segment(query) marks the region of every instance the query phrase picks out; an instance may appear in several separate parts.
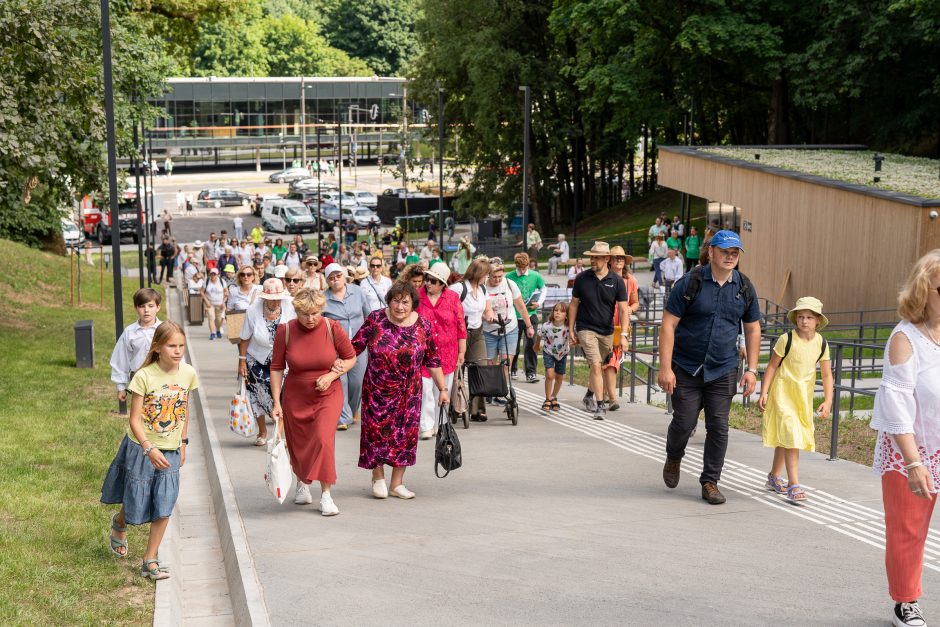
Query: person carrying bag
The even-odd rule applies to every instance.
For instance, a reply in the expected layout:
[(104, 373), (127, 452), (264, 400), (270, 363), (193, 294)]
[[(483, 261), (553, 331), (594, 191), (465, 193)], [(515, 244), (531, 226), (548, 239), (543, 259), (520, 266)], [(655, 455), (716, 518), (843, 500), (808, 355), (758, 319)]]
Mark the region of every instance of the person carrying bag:
[[(448, 418), (447, 409), (442, 405), (439, 412), (439, 421), (435, 444), (435, 475), (439, 478), (445, 478), (452, 471), (462, 467), (462, 457), (461, 446), (456, 431)], [(439, 468), (444, 468), (445, 473), (441, 476)]]

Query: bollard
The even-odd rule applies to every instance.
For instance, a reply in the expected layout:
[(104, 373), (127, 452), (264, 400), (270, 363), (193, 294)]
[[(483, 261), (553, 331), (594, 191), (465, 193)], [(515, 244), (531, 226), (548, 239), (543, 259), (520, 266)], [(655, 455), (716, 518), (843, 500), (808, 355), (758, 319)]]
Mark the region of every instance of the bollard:
[(76, 367), (81, 368), (94, 368), (94, 343), (93, 336), (94, 324), (93, 320), (75, 321), (74, 328), (76, 359)]

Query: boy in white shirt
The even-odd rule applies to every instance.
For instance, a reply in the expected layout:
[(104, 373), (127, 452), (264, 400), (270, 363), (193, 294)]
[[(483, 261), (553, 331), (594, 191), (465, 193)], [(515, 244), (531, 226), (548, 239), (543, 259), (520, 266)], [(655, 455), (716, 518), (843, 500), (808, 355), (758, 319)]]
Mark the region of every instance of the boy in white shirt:
[(161, 304), (161, 295), (151, 288), (143, 288), (136, 291), (133, 297), (134, 306), (138, 316), (138, 320), (125, 328), (114, 347), (110, 360), (111, 370), (111, 379), (118, 389), (118, 399), (122, 402), (126, 400), (126, 388), (135, 372), (141, 367), (148, 353), (156, 328), (162, 323), (157, 317)]

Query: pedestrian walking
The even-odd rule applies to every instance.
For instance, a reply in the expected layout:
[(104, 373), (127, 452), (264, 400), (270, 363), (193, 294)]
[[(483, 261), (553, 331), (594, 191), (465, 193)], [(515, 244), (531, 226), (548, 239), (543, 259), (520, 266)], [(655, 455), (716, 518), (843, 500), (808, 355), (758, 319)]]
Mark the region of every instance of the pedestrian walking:
[(186, 206), (186, 198), (181, 188), (176, 192), (176, 202), (177, 210), (178, 214), (182, 215)]
[[(824, 400), (814, 414), (821, 419), (827, 419), (831, 410), (833, 391), (833, 377), (828, 346), (824, 338), (817, 332), (828, 326), (828, 319), (822, 314), (822, 303), (812, 296), (798, 299), (793, 309), (788, 312), (788, 319), (795, 327), (776, 340), (761, 386), (758, 407), (763, 411), (762, 432), (764, 446), (774, 448), (772, 468), (767, 478), (766, 488), (779, 494), (785, 494), (789, 501), (799, 504), (808, 499), (798, 480), (799, 450), (815, 451), (815, 444), (813, 407), (817, 367), (820, 366), (824, 390)], [(781, 477), (786, 467), (787, 483)]]
[(916, 262), (898, 297), (898, 314), (901, 320), (892, 332), (885, 349), (883, 376), (876, 394), (871, 427), (878, 430), (874, 458), (874, 468), (881, 476), (885, 522), (885, 560), (889, 595), (895, 602), (892, 618), (894, 625), (902, 627), (927, 625), (917, 599), (922, 595), (922, 577), (925, 544), (940, 484), (940, 249), (933, 249)]
[(148, 281), (151, 284), (157, 281), (157, 253), (152, 242), (149, 242), (145, 253)]
[[(498, 257), (489, 258), (490, 270), (486, 287), (486, 294), (489, 305), (494, 314), (495, 321), (483, 321), (483, 331), (488, 363), (493, 366), (500, 361), (510, 359), (510, 353), (500, 350), (518, 346), (519, 336), (519, 324), (522, 323), (527, 337), (532, 338), (536, 333), (518, 285), (506, 277), (503, 261)], [(500, 404), (506, 403), (502, 398), (494, 401)], [(508, 364), (506, 370), (507, 379), (510, 375)]]
[[(298, 479), (294, 502), (299, 505), (313, 503), (308, 485), (317, 480), (321, 488), (319, 508), (324, 517), (340, 513), (331, 496), (331, 488), (336, 482), (335, 455), (335, 425), (343, 404), (342, 386), (338, 382), (341, 375), (353, 367), (357, 359), (349, 339), (342, 326), (323, 315), (326, 302), (323, 293), (301, 288), (292, 301), (298, 319), (278, 325), (271, 364), (271, 388), (274, 401), (273, 414), (277, 421), (282, 418), (292, 470)], [(289, 376), (284, 379), (284, 370), (289, 369)]]
[(240, 216), (235, 216), (233, 219), (233, 227), (236, 239), (240, 241), (244, 238), (244, 219)]
[(109, 549), (116, 557), (127, 557), (127, 525), (151, 524), (150, 531), (140, 573), (143, 577), (156, 580), (169, 578), (169, 572), (158, 559), (159, 548), (179, 494), (179, 470), (185, 463), (188, 423), (188, 402), (190, 392), (198, 387), (196, 371), (183, 361), (186, 336), (177, 324), (167, 321), (158, 326), (143, 365), (128, 385), (128, 390), (133, 394), (128, 428), (102, 485), (101, 502), (105, 504), (121, 504), (121, 510), (112, 516)]
[[(387, 294), (388, 306), (369, 315), (352, 341), (357, 354), (369, 354), (363, 386), (359, 467), (372, 470), (372, 493), (375, 498), (384, 499), (390, 495), (403, 499), (412, 499), (416, 495), (402, 483), (406, 468), (415, 464), (419, 432), (422, 392), (421, 368), (427, 368), (439, 392), (439, 402), (442, 407), (450, 401), (430, 323), (419, 316), (416, 310), (419, 302), (418, 292), (408, 282), (396, 282)], [(389, 485), (385, 483), (385, 464), (393, 468)]]
[[(485, 365), (487, 357), (486, 344), (483, 335), (483, 322), (493, 322), (496, 318), (488, 299), (484, 282), (490, 271), (489, 261), (484, 258), (472, 261), (463, 276), (463, 280), (453, 284), (448, 288), (457, 294), (463, 307), (467, 332), (465, 362), (470, 364)], [(470, 396), (469, 401), (470, 420), (484, 423), (487, 419), (484, 396)]]
[[(450, 390), (457, 369), (463, 366), (467, 349), (466, 340), (467, 335), (464, 310), (459, 297), (455, 292), (446, 289), (450, 271), (446, 263), (438, 262), (425, 272), (425, 282), (419, 294), (418, 314), (430, 323), (440, 362), (445, 388)], [(420, 419), (420, 439), (429, 439), (436, 434), (438, 418), (437, 410), (440, 403), (439, 389), (435, 384), (428, 369), (422, 367), (422, 401)]]
[(668, 428), (666, 450), (667, 458), (663, 471), (664, 483), (670, 488), (675, 488), (679, 480), (681, 462), (689, 439), (698, 422), (698, 415), (704, 409), (707, 432), (700, 478), (702, 498), (714, 505), (725, 503), (725, 498), (718, 487), (728, 442), (728, 419), (731, 403), (738, 384), (738, 332), (743, 322), (748, 368), (739, 381), (745, 396), (750, 396), (755, 389), (760, 343), (760, 312), (756, 291), (748, 278), (735, 269), (743, 249), (738, 233), (724, 229), (713, 236), (709, 250), (710, 264), (685, 275), (674, 286), (663, 314), (660, 336), (660, 371), (657, 378), (659, 386), (668, 394), (672, 394), (673, 417)]
[(453, 215), (449, 215), (445, 218), (444, 225), (447, 233), (448, 243), (452, 243), (455, 231), (455, 221)]
[[(338, 264), (334, 263), (327, 266), (324, 273), (329, 287), (325, 293), (327, 300), (324, 315), (340, 323), (348, 337), (354, 337), (370, 312), (367, 301), (360, 286), (349, 284), (346, 270)], [(337, 429), (344, 431), (358, 418), (362, 392), (363, 378), (368, 357), (366, 353), (359, 357), (354, 367), (344, 373), (342, 380), (344, 402)]]
[(663, 284), (667, 292), (671, 291), (675, 283), (684, 273), (684, 265), (682, 261), (678, 256), (678, 250), (671, 248), (667, 252), (667, 257), (661, 261), (660, 268)]
[(278, 325), (293, 320), (296, 316), (289, 294), (280, 279), (270, 278), (265, 281), (254, 302), (248, 307), (245, 320), (240, 333), (238, 374), (245, 381), (251, 408), (259, 429), (259, 433), (254, 443), (256, 447), (267, 444), (267, 434), (266, 415), (273, 418), (274, 400), (272, 394), (270, 369), (276, 332)]
[(369, 260), (368, 264), (369, 274), (360, 284), (367, 301), (370, 311), (375, 311), (383, 309), (387, 306), (386, 297), (387, 292), (392, 286), (392, 282), (390, 278), (384, 274), (385, 270), (384, 259), (380, 256), (372, 256)]
[[(536, 328), (539, 322), (539, 313), (547, 295), (544, 278), (535, 270), (530, 268), (530, 256), (526, 253), (517, 253), (514, 257), (515, 269), (507, 274), (506, 278), (517, 285), (522, 299), (526, 306), (526, 315), (532, 328)], [(535, 349), (535, 337), (527, 335), (525, 338), (519, 336), (511, 363), (511, 377), (516, 378), (519, 354), (522, 350), (526, 380), (529, 384), (538, 382), (537, 371), (537, 355)]]
[(689, 271), (698, 264), (701, 253), (702, 239), (698, 234), (696, 227), (690, 227), (689, 234), (685, 239), (685, 272)]
[(529, 258), (537, 261), (538, 254), (543, 246), (542, 240), (539, 233), (536, 231), (534, 222), (527, 225), (527, 231), (525, 235), (524, 241), (517, 242), (517, 246), (524, 245)]
[(649, 249), (648, 259), (652, 266), (654, 272), (653, 287), (657, 288), (664, 285), (661, 268), (662, 261), (668, 257), (668, 248), (665, 243), (663, 235), (660, 233), (655, 235), (654, 240)]
[(583, 255), (590, 258), (591, 268), (580, 273), (574, 280), (568, 314), (569, 324), (569, 342), (572, 346), (580, 345), (590, 369), (589, 388), (582, 401), (583, 408), (592, 414), (595, 420), (604, 420), (609, 407), (604, 395), (603, 364), (609, 361), (613, 353), (614, 340), (619, 339), (621, 350), (626, 351), (629, 343), (628, 333), (622, 330), (618, 339), (614, 337), (614, 309), (619, 308), (620, 321), (629, 320), (628, 297), (623, 278), (610, 271), (611, 248), (607, 242), (598, 241)]
[(133, 296), (133, 303), (138, 317), (136, 321), (125, 328), (115, 345), (110, 358), (111, 380), (116, 385), (118, 401), (126, 401), (126, 390), (135, 373), (141, 368), (146, 358), (154, 337), (155, 332), (161, 323), (157, 316), (160, 310), (162, 299), (159, 292), (150, 288), (143, 288), (136, 291)]
[[(630, 268), (634, 260), (632, 256), (626, 254), (623, 248), (618, 245), (611, 248), (611, 254), (610, 269), (612, 273), (623, 278), (627, 296), (627, 311), (632, 315), (639, 309), (638, 286), (636, 279), (630, 272)], [(616, 411), (620, 408), (617, 395), (617, 376), (621, 367), (621, 362), (624, 352), (620, 344), (616, 343), (613, 347), (612, 354), (602, 368), (604, 381), (604, 392), (608, 411)], [(620, 307), (615, 307), (613, 321), (614, 329), (614, 338), (623, 337), (621, 333), (627, 333), (628, 341), (631, 331), (630, 319), (622, 321), (620, 317)]]
[(535, 345), (535, 350), (541, 350), (546, 374), (545, 383), (545, 400), (542, 406), (542, 411), (560, 411), (561, 407), (557, 399), (566, 373), (566, 362), (570, 349), (568, 331), (568, 302), (557, 302), (553, 307), (548, 321), (540, 325)]
[(165, 237), (171, 237), (172, 235), (171, 224), (172, 220), (172, 216), (168, 210), (164, 208), (162, 215), (163, 224), (163, 228), (162, 235)]
[(170, 156), (168, 155), (165, 160), (164, 164), (164, 168), (167, 178), (171, 178), (173, 172), (174, 164)]

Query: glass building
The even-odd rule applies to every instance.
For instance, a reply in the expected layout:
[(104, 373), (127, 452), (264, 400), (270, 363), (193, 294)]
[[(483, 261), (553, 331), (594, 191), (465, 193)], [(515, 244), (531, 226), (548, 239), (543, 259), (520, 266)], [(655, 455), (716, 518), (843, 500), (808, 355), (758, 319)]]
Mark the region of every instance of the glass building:
[(256, 77), (167, 78), (168, 92), (151, 103), (165, 111), (148, 134), (154, 155), (161, 160), (168, 154), (178, 166), (231, 165), (239, 163), (278, 164), (298, 158), (306, 141), (308, 159), (315, 158), (316, 148), (335, 158), (337, 138), (341, 136), (344, 142), (356, 141), (358, 158), (368, 159), (380, 156), (397, 137), (404, 121), (402, 114), (405, 106), (408, 126), (427, 121), (427, 112), (407, 100), (407, 80), (400, 78), (368, 77)]

